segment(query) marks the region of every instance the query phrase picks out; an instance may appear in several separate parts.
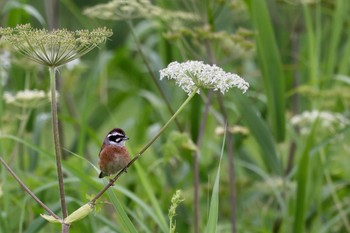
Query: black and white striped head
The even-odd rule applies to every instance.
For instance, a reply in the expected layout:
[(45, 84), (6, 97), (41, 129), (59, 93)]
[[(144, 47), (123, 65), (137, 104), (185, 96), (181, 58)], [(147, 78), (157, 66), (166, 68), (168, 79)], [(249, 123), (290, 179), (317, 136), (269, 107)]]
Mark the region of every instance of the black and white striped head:
[(105, 143), (113, 145), (122, 146), (126, 145), (125, 144), (125, 141), (129, 139), (129, 138), (125, 136), (125, 132), (122, 129), (118, 128), (113, 128), (107, 135), (105, 141)]

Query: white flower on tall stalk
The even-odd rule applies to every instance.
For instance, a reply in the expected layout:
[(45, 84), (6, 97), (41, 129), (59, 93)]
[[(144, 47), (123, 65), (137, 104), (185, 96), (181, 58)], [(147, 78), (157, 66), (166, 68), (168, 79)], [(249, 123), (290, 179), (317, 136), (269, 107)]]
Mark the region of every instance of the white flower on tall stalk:
[[(26, 57), (40, 64), (48, 66), (50, 78), (50, 90), (51, 110), (53, 134), (53, 138), (55, 150), (57, 178), (59, 187), (61, 210), (64, 221), (68, 215), (68, 212), (65, 197), (63, 172), (62, 171), (62, 161), (60, 136), (58, 121), (58, 111), (56, 91), (56, 71), (59, 67), (84, 55), (100, 44), (103, 43), (113, 34), (112, 31), (106, 28), (99, 28), (91, 31), (85, 30), (69, 31), (65, 29), (59, 29), (50, 32), (44, 29), (34, 29), (28, 24), (24, 25), (18, 25), (14, 28), (0, 28), (1, 41), (5, 41), (12, 45), (15, 49)], [(62, 232), (68, 232), (68, 224), (64, 224), (57, 216), (51, 216), (62, 224)]]
[(219, 91), (223, 94), (233, 87), (236, 87), (240, 89), (245, 93), (249, 87), (249, 83), (248, 83), (238, 75), (226, 72), (219, 67), (215, 65), (211, 65), (205, 64), (201, 61), (188, 61), (181, 63), (177, 62), (173, 62), (169, 64), (167, 68), (160, 70), (160, 79), (166, 78), (175, 80), (177, 85), (181, 87), (186, 93), (190, 94), (194, 91), (198, 89), (197, 94), (200, 88), (209, 88), (215, 91)]
[(291, 118), (291, 122), (294, 126), (298, 126), (300, 129), (301, 134), (308, 134), (313, 124), (318, 118), (320, 123), (319, 123), (322, 128), (332, 131), (343, 128), (350, 124), (350, 120), (342, 115), (343, 114), (327, 111), (323, 111), (314, 110), (310, 111), (306, 111), (300, 114), (301, 115), (296, 115)]

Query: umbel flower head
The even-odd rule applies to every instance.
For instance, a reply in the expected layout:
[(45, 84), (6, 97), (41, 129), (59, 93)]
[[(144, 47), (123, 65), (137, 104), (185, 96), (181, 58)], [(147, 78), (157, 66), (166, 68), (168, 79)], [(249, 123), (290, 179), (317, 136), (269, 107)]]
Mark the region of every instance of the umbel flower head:
[(313, 123), (318, 119), (319, 119), (320, 123), (319, 123), (321, 127), (318, 128), (321, 130), (327, 130), (331, 132), (335, 132), (340, 129), (344, 128), (348, 125), (350, 124), (350, 120), (340, 113), (328, 111), (323, 111), (313, 110), (311, 111), (305, 111), (300, 114), (301, 115), (296, 115), (291, 118), (291, 122), (294, 126), (298, 126), (300, 129), (300, 133), (305, 135), (309, 133), (310, 133)]
[(199, 20), (199, 17), (193, 14), (179, 11), (173, 11), (167, 10), (152, 4), (151, 0), (113, 0), (106, 3), (99, 4), (95, 6), (86, 9), (83, 13), (90, 17), (108, 20), (126, 20), (140, 18), (159, 18), (167, 22), (171, 21), (172, 23), (179, 20), (190, 21), (194, 21)]
[(198, 89), (197, 93), (199, 93), (199, 88), (209, 88), (215, 91), (219, 91), (223, 94), (233, 87), (236, 87), (240, 89), (245, 93), (249, 87), (249, 84), (240, 77), (238, 75), (226, 72), (219, 67), (215, 65), (211, 65), (205, 64), (201, 61), (187, 61), (182, 63), (174, 62), (170, 63), (167, 68), (160, 70), (160, 78), (161, 80), (166, 77), (169, 79), (174, 79), (177, 85), (181, 87), (183, 90), (189, 94)]
[(105, 28), (100, 28), (90, 31), (87, 30), (69, 31), (65, 29), (61, 29), (50, 32), (44, 29), (33, 29), (29, 23), (24, 25), (18, 25), (14, 28), (0, 28), (1, 39), (7, 41), (14, 46), (16, 50), (30, 59), (38, 63), (51, 67), (58, 67), (84, 55), (100, 44), (106, 41), (106, 39), (112, 35), (112, 31)]
[[(19, 91), (16, 93), (4, 92), (3, 97), (4, 100), (6, 104), (19, 107), (28, 108), (37, 108), (42, 106), (50, 102), (51, 101), (51, 97), (50, 92), (47, 93), (41, 90), (30, 90), (26, 89), (28, 90)], [(58, 95), (58, 93), (55, 94)]]

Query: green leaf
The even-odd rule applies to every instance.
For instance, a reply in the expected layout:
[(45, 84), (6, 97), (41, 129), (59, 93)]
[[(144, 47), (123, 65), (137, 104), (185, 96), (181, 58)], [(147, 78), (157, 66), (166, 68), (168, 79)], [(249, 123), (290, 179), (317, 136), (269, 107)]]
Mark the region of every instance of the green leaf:
[(54, 218), (53, 216), (45, 214), (40, 214), (41, 217), (48, 221), (52, 223), (61, 223), (62, 220)]
[(236, 102), (241, 114), (244, 121), (260, 147), (262, 154), (262, 158), (266, 166), (269, 171), (275, 174), (282, 174), (282, 168), (281, 163), (277, 155), (277, 152), (275, 142), (267, 126), (260, 116), (257, 110), (247, 97), (241, 94), (242, 93), (235, 92)]
[(335, 71), (334, 68), (338, 59), (339, 54), (338, 56), (339, 50), (338, 52), (338, 47), (340, 43), (341, 35), (343, 31), (344, 22), (346, 22), (348, 16), (349, 2), (348, 0), (338, 0), (336, 6), (334, 14), (332, 16), (332, 33), (330, 33), (329, 47), (328, 54), (327, 58), (328, 58), (327, 62), (325, 64), (325, 74), (327, 79), (329, 80), (333, 78), (332, 76)]
[(313, 144), (313, 140), (315, 135), (315, 129), (317, 128), (319, 120), (317, 119), (313, 125), (310, 134), (309, 134), (298, 165), (297, 178), (296, 201), (296, 209), (293, 227), (293, 233), (300, 233), (304, 232), (304, 219), (306, 210), (305, 208), (306, 204), (306, 200), (308, 181), (309, 164), (311, 149)]
[(262, 71), (264, 83), (266, 89), (269, 123), (275, 136), (278, 141), (283, 141), (285, 136), (285, 79), (282, 67), (282, 63), (271, 23), (266, 1), (258, 0), (247, 0), (253, 23), (257, 31), (256, 41), (258, 50), (258, 56)]
[(158, 224), (160, 228), (163, 232), (169, 232), (169, 227), (162, 211), (160, 204), (155, 195), (154, 190), (148, 179), (146, 174), (142, 167), (140, 165), (138, 161), (134, 163), (134, 167), (135, 167), (141, 182), (141, 184), (144, 188), (146, 194), (150, 200), (155, 213), (159, 220)]
[(94, 209), (94, 205), (90, 204), (92, 203), (87, 203), (76, 210), (64, 219), (64, 222), (68, 224), (70, 224), (74, 222), (78, 221), (84, 218), (90, 214)]
[(107, 191), (108, 195), (116, 210), (116, 214), (119, 221), (117, 222), (119, 223), (121, 228), (122, 228), (122, 232), (133, 233), (137, 233), (137, 231), (135, 227), (126, 213), (124, 209), (124, 208), (111, 188), (110, 187)]
[(221, 163), (224, 152), (224, 147), (226, 136), (226, 134), (225, 134), (222, 145), (221, 156), (220, 154), (220, 159), (216, 176), (210, 203), (209, 216), (208, 221), (205, 232), (207, 233), (216, 232), (218, 220), (219, 204), (219, 181), (220, 177)]
[(27, 13), (29, 15), (33, 17), (38, 20), (39, 23), (44, 26), (45, 24), (46, 26), (45, 20), (39, 12), (33, 6), (26, 4), (20, 3), (16, 1), (8, 1), (2, 10), (2, 13), (7, 13), (12, 10), (15, 9), (20, 9)]
[(159, 219), (152, 208), (142, 199), (140, 198), (132, 192), (125, 188), (121, 186), (115, 184), (114, 188), (119, 191), (125, 195), (133, 201), (143, 210), (143, 214), (146, 214), (154, 221), (160, 226), (161, 226), (161, 223)]
[[(24, 232), (27, 233), (36, 233), (42, 231), (48, 223), (42, 216), (38, 216), (34, 219), (32, 219), (30, 223), (26, 228)], [(54, 213), (58, 213), (60, 211), (61, 207), (59, 201), (54, 204), (55, 205), (50, 206), (50, 208)], [(71, 203), (70, 200), (72, 199), (66, 198), (67, 204)]]

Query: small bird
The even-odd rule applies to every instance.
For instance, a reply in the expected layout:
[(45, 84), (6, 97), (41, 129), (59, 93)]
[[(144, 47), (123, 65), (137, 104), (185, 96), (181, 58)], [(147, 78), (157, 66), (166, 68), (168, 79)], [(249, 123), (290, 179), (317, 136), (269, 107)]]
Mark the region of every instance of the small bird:
[(101, 178), (115, 174), (120, 170), (126, 166), (130, 161), (130, 156), (128, 151), (125, 145), (125, 141), (129, 139), (129, 138), (125, 136), (125, 132), (119, 128), (114, 128), (107, 134), (103, 142), (99, 155), (99, 159), (98, 163), (101, 171), (98, 178)]

